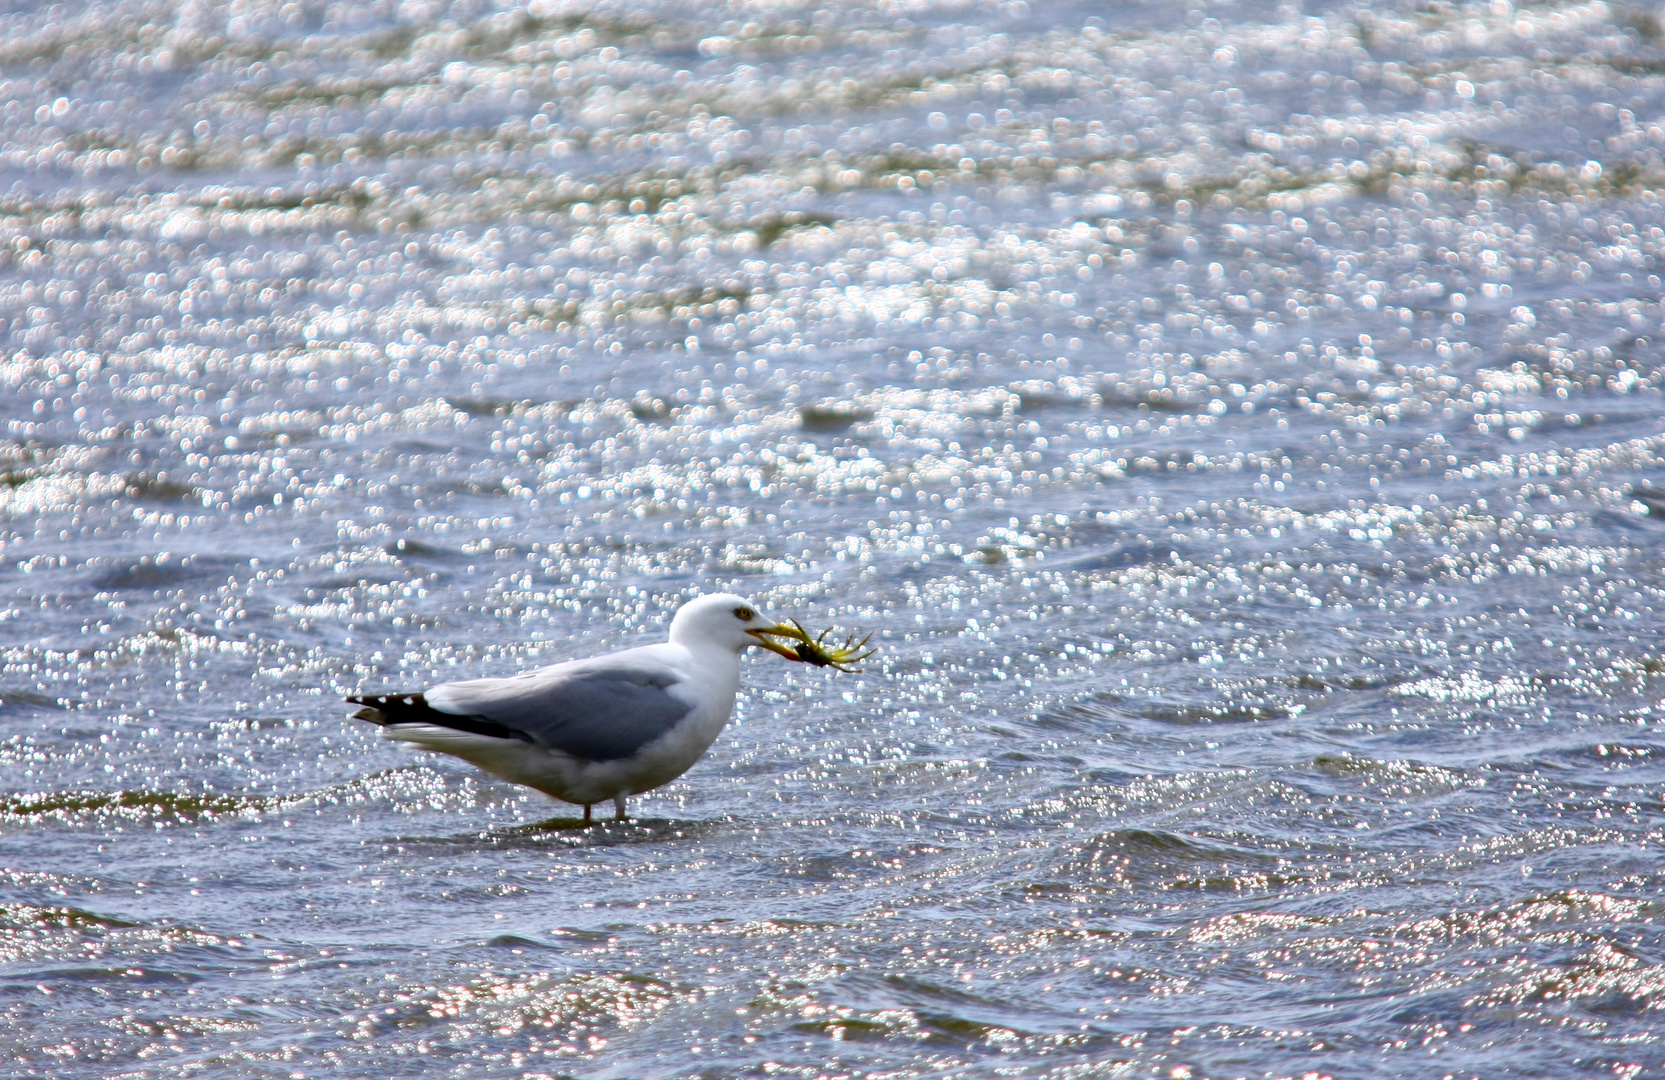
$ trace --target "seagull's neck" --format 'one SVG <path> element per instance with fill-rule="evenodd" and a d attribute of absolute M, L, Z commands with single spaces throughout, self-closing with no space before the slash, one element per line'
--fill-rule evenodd
<path fill-rule="evenodd" d="M 739 652 L 719 644 L 697 640 L 693 642 L 673 641 L 666 643 L 666 659 L 682 672 L 683 676 L 697 685 L 703 685 L 715 691 L 732 693 L 738 686 L 740 673 Z"/>
<path fill-rule="evenodd" d="M 700 628 L 696 627 L 678 626 L 673 623 L 667 635 L 668 643 L 704 655 L 727 654 L 736 656 L 752 643 L 749 638 L 737 646 L 716 642 L 709 634 L 700 632 Z"/>
<path fill-rule="evenodd" d="M 731 662 L 737 664 L 742 651 L 707 641 L 696 640 L 692 641 L 680 641 L 672 640 L 670 644 L 677 646 L 706 663 Z"/>
<path fill-rule="evenodd" d="M 674 636 L 666 643 L 670 647 L 680 651 L 702 665 L 720 667 L 733 666 L 737 668 L 740 654 L 743 650 L 738 650 L 702 638 L 682 639 Z"/>

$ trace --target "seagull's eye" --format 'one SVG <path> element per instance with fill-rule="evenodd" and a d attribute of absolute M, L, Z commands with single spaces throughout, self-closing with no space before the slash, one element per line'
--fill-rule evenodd
<path fill-rule="evenodd" d="M 756 617 L 756 612 L 752 609 L 745 606 L 734 608 L 734 614 L 736 618 L 744 622 L 748 622 L 752 620 Z"/>

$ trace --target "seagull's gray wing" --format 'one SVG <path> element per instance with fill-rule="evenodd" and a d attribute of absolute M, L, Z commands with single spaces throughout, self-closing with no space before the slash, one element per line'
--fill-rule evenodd
<path fill-rule="evenodd" d="M 694 707 L 691 696 L 672 691 L 683 679 L 675 670 L 632 649 L 629 653 L 555 665 L 510 678 L 469 680 L 436 686 L 422 695 L 430 715 L 421 719 L 451 727 L 461 720 L 503 729 L 509 736 L 590 761 L 609 761 L 632 756 L 680 722 Z"/>

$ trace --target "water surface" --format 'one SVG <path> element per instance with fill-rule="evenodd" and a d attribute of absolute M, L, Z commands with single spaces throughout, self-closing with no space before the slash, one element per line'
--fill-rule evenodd
<path fill-rule="evenodd" d="M 152 3 L 9 4 L 0 18 L 0 1066 L 6 1077 L 1199 1077 L 1648 1076 L 1665 1069 L 1661 767 L 1665 325 L 1665 50 L 1655 9 L 1617 4 L 556 3 Z M 576 829 L 571 808 L 378 740 L 340 696 L 495 673 L 653 640 L 682 598 L 723 587 L 818 625 L 871 628 L 882 651 L 859 677 L 751 658 L 734 725 L 679 782 L 633 802 L 634 821 Z"/>

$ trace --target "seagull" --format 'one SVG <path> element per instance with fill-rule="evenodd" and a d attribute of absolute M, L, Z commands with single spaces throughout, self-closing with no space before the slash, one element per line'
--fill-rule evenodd
<path fill-rule="evenodd" d="M 825 665 L 802 626 L 775 622 L 742 596 L 724 593 L 692 599 L 675 612 L 666 642 L 545 666 L 506 678 L 485 678 L 445 683 L 417 692 L 351 696 L 346 701 L 363 706 L 353 717 L 379 725 L 384 738 L 459 757 L 504 780 L 534 788 L 559 800 L 584 806 L 584 822 L 590 822 L 593 804 L 611 798 L 619 821 L 627 820 L 626 797 L 656 788 L 680 776 L 703 756 L 730 719 L 739 682 L 741 652 L 756 644 L 791 660 Z M 772 639 L 779 637 L 800 643 L 794 648 Z"/>

